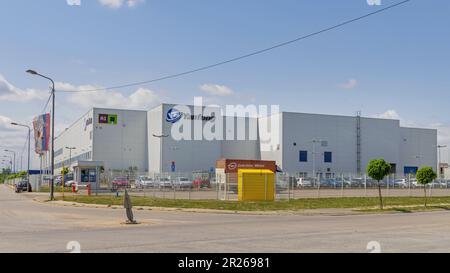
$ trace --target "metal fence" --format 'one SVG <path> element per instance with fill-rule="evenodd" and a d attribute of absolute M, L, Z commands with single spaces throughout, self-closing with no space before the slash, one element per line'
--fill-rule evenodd
<path fill-rule="evenodd" d="M 205 200 L 238 200 L 238 183 L 237 174 L 218 174 L 203 172 L 175 173 L 149 173 L 107 172 L 101 175 L 99 190 L 97 194 L 118 194 L 126 188 L 132 196 L 137 196 L 170 199 Z M 336 174 L 332 177 L 312 177 L 282 173 L 276 173 L 275 200 L 286 200 L 304 198 L 349 197 L 373 197 L 378 196 L 378 182 L 365 175 L 347 174 L 349 173 Z M 402 176 L 398 175 L 391 175 L 379 182 L 383 196 L 423 196 L 423 185 L 419 184 L 413 175 Z M 450 180 L 438 179 L 426 186 L 429 196 L 450 196 Z"/>
<path fill-rule="evenodd" d="M 108 171 L 101 174 L 99 178 L 100 183 L 84 183 L 77 186 L 78 194 L 87 194 L 87 185 L 91 184 L 91 194 L 102 195 L 120 195 L 126 188 L 133 197 L 134 196 L 169 199 L 204 200 L 238 200 L 238 183 L 237 174 L 220 174 L 198 171 L 183 173 L 146 173 L 131 171 Z M 275 200 L 285 200 L 305 198 L 350 197 L 378 197 L 378 182 L 365 175 L 347 174 L 349 173 L 336 174 L 331 177 L 310 177 L 297 174 L 276 173 Z M 413 175 L 391 175 L 379 182 L 384 196 L 424 196 L 424 186 L 419 184 Z M 429 196 L 450 196 L 450 180 L 438 179 L 426 186 Z M 33 175 L 29 178 L 34 191 L 39 191 L 42 187 L 49 186 L 51 176 L 45 175 Z M 14 185 L 23 179 L 7 180 L 7 184 Z M 60 186 L 56 182 L 55 186 Z"/>

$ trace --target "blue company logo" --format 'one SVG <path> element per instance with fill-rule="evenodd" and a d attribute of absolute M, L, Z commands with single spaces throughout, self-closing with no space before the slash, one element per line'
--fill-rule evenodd
<path fill-rule="evenodd" d="M 175 123 L 179 121 L 183 116 L 183 113 L 179 111 L 174 108 L 172 108 L 167 112 L 166 121 L 171 123 Z"/>

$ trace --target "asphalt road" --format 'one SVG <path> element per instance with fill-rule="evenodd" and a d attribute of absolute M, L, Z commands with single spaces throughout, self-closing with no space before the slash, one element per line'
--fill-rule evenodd
<path fill-rule="evenodd" d="M 368 252 L 367 244 L 372 241 L 376 241 L 380 244 L 382 252 L 450 252 L 450 212 L 445 211 L 407 214 L 324 216 L 316 215 L 312 216 L 288 214 L 278 215 L 254 215 L 155 211 L 135 211 L 136 218 L 143 224 L 135 226 L 125 226 L 120 224 L 126 216 L 122 209 L 66 207 L 49 204 L 37 203 L 25 194 L 14 194 L 7 186 L 0 185 L 0 252 L 67 252 L 66 247 L 69 241 L 79 241 L 82 252 Z"/>

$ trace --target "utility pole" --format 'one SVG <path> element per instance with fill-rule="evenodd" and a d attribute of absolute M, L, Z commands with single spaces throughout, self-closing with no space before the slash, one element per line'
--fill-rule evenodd
<path fill-rule="evenodd" d="M 55 165 L 54 154 L 54 144 L 55 136 L 54 132 L 55 124 L 55 85 L 54 80 L 33 70 L 30 69 L 26 71 L 26 72 L 32 75 L 34 75 L 39 76 L 48 80 L 52 83 L 52 115 L 51 120 L 52 118 L 51 125 L 51 181 L 50 200 L 54 200 L 54 169 Z"/>
<path fill-rule="evenodd" d="M 72 156 L 71 157 L 72 150 L 76 150 L 76 147 L 64 147 L 69 150 L 69 169 L 71 168 L 71 164 Z"/>
<path fill-rule="evenodd" d="M 315 166 L 316 162 L 316 143 L 321 143 L 324 141 L 320 139 L 314 139 L 312 140 L 313 146 L 313 153 L 312 151 L 313 157 L 313 163 L 312 161 L 313 169 L 313 176 L 315 182 L 316 179 L 316 164 Z"/>
<path fill-rule="evenodd" d="M 31 138 L 31 127 L 27 125 L 16 123 L 17 122 L 12 122 L 11 125 L 17 126 L 24 127 L 28 129 L 28 157 L 27 172 L 27 176 L 28 182 L 27 187 L 27 191 L 30 192 L 30 162 Z"/>
<path fill-rule="evenodd" d="M 438 153 L 438 160 L 437 169 L 438 177 L 439 179 L 442 178 L 441 175 L 442 177 L 440 165 L 441 161 L 441 150 L 442 148 L 446 148 L 448 146 L 444 145 L 437 145 Z"/>
<path fill-rule="evenodd" d="M 17 169 L 16 171 L 16 152 L 11 150 L 6 149 L 3 151 L 7 152 L 15 154 L 14 155 L 12 170 L 13 173 L 16 173 Z"/>

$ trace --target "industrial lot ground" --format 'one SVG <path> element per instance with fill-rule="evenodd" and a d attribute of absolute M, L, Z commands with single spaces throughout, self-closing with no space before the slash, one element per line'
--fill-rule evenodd
<path fill-rule="evenodd" d="M 66 196 L 61 202 L 61 194 L 57 194 L 59 201 L 48 202 L 48 195 L 44 193 L 27 193 L 17 194 L 5 185 L 0 185 L 0 228 L 2 235 L 0 242 L 0 252 L 67 252 L 67 243 L 73 241 L 80 242 L 82 252 L 234 252 L 368 252 L 367 244 L 372 241 L 379 242 L 383 252 L 447 252 L 450 239 L 450 197 L 433 197 L 429 199 L 429 211 L 423 212 L 423 199 L 419 197 L 407 198 L 385 198 L 387 209 L 384 213 L 377 212 L 377 198 L 337 198 L 307 199 L 272 202 L 248 202 L 240 203 L 231 201 L 165 200 L 151 198 L 133 197 L 134 213 L 139 225 L 124 226 L 125 211 L 122 207 L 122 197 L 102 196 Z"/>
<path fill-rule="evenodd" d="M 355 197 L 333 198 L 302 199 L 268 202 L 259 201 L 255 202 L 247 201 L 243 202 L 229 201 L 205 200 L 180 200 L 162 199 L 147 197 L 132 197 L 132 205 L 139 207 L 153 207 L 174 208 L 197 209 L 219 210 L 232 211 L 297 211 L 317 209 L 331 209 L 335 208 L 344 209 L 351 209 L 369 212 L 374 211 L 378 211 L 379 199 L 375 197 Z M 416 197 L 386 197 L 383 202 L 386 207 L 386 211 L 392 211 L 409 212 L 415 210 L 423 210 L 450 209 L 450 197 L 434 197 L 428 198 L 428 204 L 426 209 L 424 206 L 424 198 Z M 95 204 L 111 206 L 119 206 L 123 204 L 123 197 L 101 196 L 66 196 L 64 197 L 58 197 L 57 200 L 88 204 Z"/>

